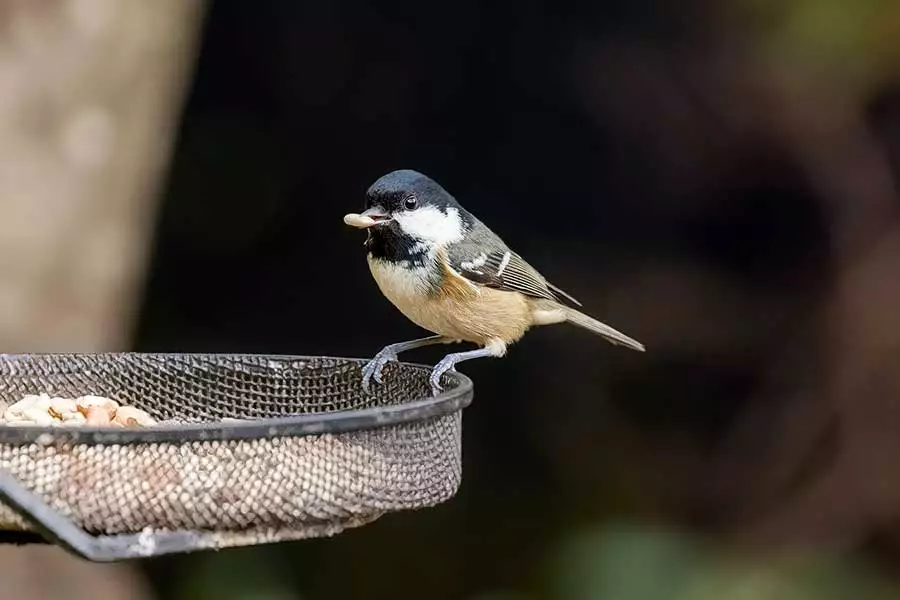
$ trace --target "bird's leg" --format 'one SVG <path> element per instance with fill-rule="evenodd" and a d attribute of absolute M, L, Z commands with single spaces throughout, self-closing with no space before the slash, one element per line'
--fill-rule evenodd
<path fill-rule="evenodd" d="M 491 357 L 502 357 L 506 352 L 506 343 L 499 339 L 492 339 L 484 347 L 474 350 L 448 354 L 434 367 L 429 377 L 429 382 L 435 395 L 441 391 L 440 380 L 442 375 L 448 371 L 455 370 L 455 365 L 460 362 L 476 358 Z"/>
<path fill-rule="evenodd" d="M 398 354 L 407 351 L 427 346 L 455 341 L 440 335 L 435 335 L 423 338 L 391 344 L 385 347 L 375 355 L 375 357 L 364 366 L 362 370 L 362 386 L 364 391 L 368 392 L 370 380 L 374 380 L 377 384 L 382 384 L 382 371 L 385 365 L 389 362 L 398 360 Z"/>

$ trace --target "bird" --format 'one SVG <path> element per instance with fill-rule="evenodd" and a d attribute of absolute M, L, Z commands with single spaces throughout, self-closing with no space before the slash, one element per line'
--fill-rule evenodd
<path fill-rule="evenodd" d="M 380 177 L 366 191 L 364 212 L 344 215 L 344 224 L 366 231 L 365 247 L 369 269 L 381 293 L 408 319 L 434 335 L 384 346 L 362 369 L 362 387 L 368 394 L 371 380 L 381 385 L 384 365 L 397 360 L 400 353 L 431 345 L 467 342 L 477 345 L 477 349 L 449 353 L 434 366 L 429 375 L 429 383 L 434 396 L 442 392 L 441 377 L 461 362 L 477 358 L 505 356 L 509 346 L 520 340 L 531 327 L 567 322 L 601 336 L 613 344 L 644 352 L 643 344 L 576 309 L 581 303 L 549 281 L 434 180 L 414 170 L 400 169 Z"/>

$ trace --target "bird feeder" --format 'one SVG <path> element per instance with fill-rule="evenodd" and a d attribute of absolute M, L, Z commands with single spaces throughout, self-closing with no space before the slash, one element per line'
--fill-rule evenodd
<path fill-rule="evenodd" d="M 0 402 L 10 405 L 31 394 L 70 398 L 92 395 L 139 409 L 154 418 L 149 426 L 114 426 L 8 423 L 0 425 L 0 543 L 54 543 L 90 561 L 110 561 L 327 536 L 371 522 L 388 513 L 435 506 L 453 497 L 461 481 L 461 411 L 472 401 L 473 383 L 457 371 L 444 375 L 441 394 L 432 397 L 428 381 L 429 367 L 393 362 L 384 369 L 384 383 L 364 392 L 361 385 L 361 360 L 331 357 L 156 353 L 0 355 Z"/>

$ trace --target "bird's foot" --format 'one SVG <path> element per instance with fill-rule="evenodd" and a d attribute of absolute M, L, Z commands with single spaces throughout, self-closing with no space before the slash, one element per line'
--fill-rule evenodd
<path fill-rule="evenodd" d="M 365 365 L 362 370 L 362 388 L 364 392 L 368 393 L 370 388 L 370 380 L 374 380 L 379 386 L 382 382 L 382 372 L 385 365 L 390 362 L 398 360 L 397 352 L 390 346 L 387 346 L 377 353 L 376 356 Z"/>
<path fill-rule="evenodd" d="M 445 357 L 433 368 L 429 377 L 429 383 L 431 387 L 433 395 L 439 394 L 442 390 L 440 383 L 440 380 L 443 374 L 449 371 L 455 371 L 456 357 L 452 355 L 449 355 Z"/>

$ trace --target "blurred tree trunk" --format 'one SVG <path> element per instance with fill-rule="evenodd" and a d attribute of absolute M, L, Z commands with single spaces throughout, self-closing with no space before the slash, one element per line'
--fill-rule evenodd
<path fill-rule="evenodd" d="M 157 191 L 172 141 L 202 19 L 203 0 L 4 0 L 0 5 L 0 342 L 3 351 L 95 351 L 127 348 L 144 274 L 144 264 L 154 223 Z M 0 548 L 0 576 L 6 596 L 31 599 L 144 598 L 149 594 L 129 567 L 84 564 L 53 548 Z"/>

